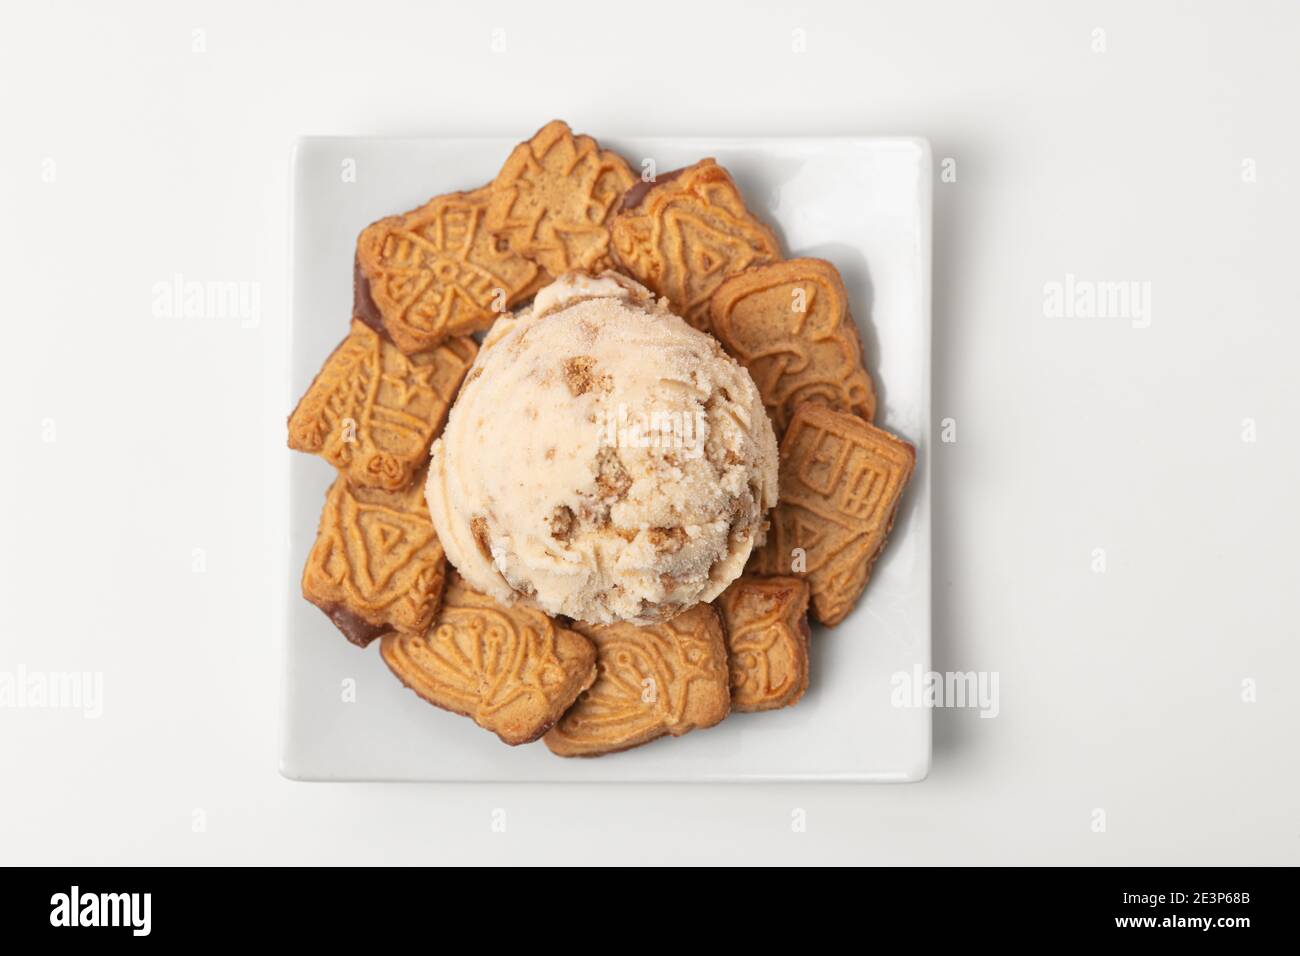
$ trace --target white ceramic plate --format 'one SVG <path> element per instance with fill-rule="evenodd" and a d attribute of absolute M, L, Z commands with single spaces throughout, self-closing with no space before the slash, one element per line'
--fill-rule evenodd
<path fill-rule="evenodd" d="M 810 691 L 796 707 L 771 713 L 732 715 L 716 727 L 596 759 L 557 759 L 540 743 L 511 749 L 466 719 L 435 709 L 401 686 L 384 665 L 375 645 L 363 651 L 348 643 L 320 611 L 300 597 L 299 581 L 333 469 L 315 457 L 290 452 L 289 579 L 280 770 L 294 779 L 425 781 L 694 781 L 805 780 L 916 781 L 928 772 L 931 746 L 930 711 L 892 705 L 893 675 L 928 672 L 930 656 L 930 315 L 931 159 L 928 143 L 911 138 L 717 139 L 606 140 L 637 168 L 650 157 L 661 172 L 713 155 L 732 172 L 752 209 L 776 229 L 788 255 L 814 255 L 835 262 L 844 277 L 880 399 L 877 423 L 911 440 L 918 448 L 917 473 L 902 503 L 890 541 L 855 612 L 835 630 L 813 629 Z M 292 386 L 294 399 L 303 392 L 325 358 L 345 333 L 350 313 L 354 243 L 359 230 L 377 218 L 416 207 L 434 194 L 476 187 L 492 179 L 514 140 L 311 138 L 300 141 L 294 157 Z"/>

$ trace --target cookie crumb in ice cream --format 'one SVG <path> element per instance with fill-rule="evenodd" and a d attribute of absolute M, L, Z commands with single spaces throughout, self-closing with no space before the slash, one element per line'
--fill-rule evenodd
<path fill-rule="evenodd" d="M 657 551 L 671 554 L 680 551 L 687 537 L 685 530 L 681 526 L 669 528 L 651 528 L 648 532 L 648 537 L 652 545 Z"/>
<path fill-rule="evenodd" d="M 550 520 L 551 536 L 561 542 L 567 542 L 572 534 L 577 519 L 572 511 L 568 506 L 560 505 L 553 511 Z"/>
<path fill-rule="evenodd" d="M 479 551 L 487 559 L 491 560 L 491 549 L 488 534 L 486 520 L 483 516 L 475 516 L 470 521 L 470 530 Z"/>
<path fill-rule="evenodd" d="M 597 485 L 603 498 L 621 498 L 631 486 L 632 481 L 615 449 L 607 447 L 599 451 L 596 458 Z"/>
<path fill-rule="evenodd" d="M 608 378 L 602 379 L 595 373 L 595 359 L 590 356 L 575 356 L 564 361 L 563 372 L 566 384 L 571 394 L 576 397 L 584 394 L 596 387 L 609 388 Z"/>

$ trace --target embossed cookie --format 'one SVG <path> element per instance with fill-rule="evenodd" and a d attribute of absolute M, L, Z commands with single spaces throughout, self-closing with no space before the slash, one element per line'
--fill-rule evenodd
<path fill-rule="evenodd" d="M 815 615 L 822 623 L 833 627 L 847 615 L 867 584 L 873 563 L 884 546 L 902 494 L 915 466 L 915 449 L 911 444 L 858 418 L 817 403 L 798 405 L 781 444 L 780 496 L 766 544 L 751 561 L 750 571 L 763 574 L 786 574 L 802 569 L 810 586 Z"/>
<path fill-rule="evenodd" d="M 655 183 L 639 185 L 630 191 L 610 227 L 613 253 L 626 271 L 657 294 L 668 297 L 676 312 L 697 328 L 708 330 L 708 302 L 724 279 L 743 270 L 780 259 L 780 249 L 774 233 L 749 212 L 731 176 L 711 158 L 692 166 L 659 176 Z"/>
<path fill-rule="evenodd" d="M 499 315 L 534 292 L 546 279 L 536 263 L 512 251 L 506 241 L 489 233 L 484 223 L 492 190 L 488 186 L 474 191 L 443 195 L 406 214 L 384 218 L 365 228 L 357 240 L 357 260 L 388 334 L 402 351 L 410 353 L 430 348 L 448 338 L 488 328 Z"/>
<path fill-rule="evenodd" d="M 490 187 L 492 195 L 487 224 L 495 236 L 506 240 L 512 250 L 537 262 L 553 276 L 577 269 L 597 271 L 607 265 L 608 236 L 607 223 L 624 193 L 637 180 L 625 161 L 613 151 L 602 150 L 592 137 L 574 135 L 566 123 L 555 119 L 538 131 L 532 138 L 514 149 Z"/>
<path fill-rule="evenodd" d="M 348 336 L 329 357 L 288 421 L 289 447 L 317 454 L 335 466 L 355 485 L 396 491 L 411 485 L 413 473 L 427 461 L 430 444 L 442 426 L 461 382 L 478 350 L 471 337 L 454 337 L 429 350 L 407 356 L 360 319 L 354 319 Z"/>
<path fill-rule="evenodd" d="M 875 410 L 875 393 L 871 379 L 863 367 L 859 337 L 849 311 L 847 293 L 837 268 L 821 259 L 801 258 L 764 265 L 724 280 L 708 303 L 712 331 L 731 355 L 747 367 L 757 385 L 779 436 L 784 430 L 797 405 L 805 401 L 819 402 L 871 421 Z"/>
<path fill-rule="evenodd" d="M 446 566 L 443 550 L 436 536 L 425 505 L 422 480 L 400 492 L 353 486 L 341 475 L 329 489 L 316 537 L 302 577 L 303 596 L 323 610 L 351 642 L 363 646 L 390 629 L 421 634 L 433 619 L 445 586 Z"/>
<path fill-rule="evenodd" d="M 466 716 L 512 745 L 530 742 L 543 735 L 596 677 L 596 648 L 582 635 L 561 627 L 540 612 L 521 607 L 504 608 L 470 588 L 453 573 L 435 624 L 420 636 L 395 632 L 382 637 L 381 656 L 402 683 L 436 706 Z"/>
<path fill-rule="evenodd" d="M 731 706 L 737 713 L 770 710 L 793 705 L 802 697 L 808 686 L 809 668 L 808 650 L 810 632 L 807 617 L 809 590 L 807 583 L 795 577 L 762 577 L 747 575 L 732 583 L 715 602 L 726 624 L 731 680 Z"/>
<path fill-rule="evenodd" d="M 543 739 L 550 750 L 559 756 L 594 756 L 628 749 L 666 735 L 676 736 L 719 723 L 729 712 L 729 681 L 724 631 L 717 612 L 709 605 L 699 604 L 665 622 L 639 627 L 625 623 L 594 626 L 575 622 L 574 627 L 596 644 L 598 652 L 598 678 Z"/>

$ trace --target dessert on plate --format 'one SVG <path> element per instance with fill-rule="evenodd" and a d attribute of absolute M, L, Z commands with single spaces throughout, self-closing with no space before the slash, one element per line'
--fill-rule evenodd
<path fill-rule="evenodd" d="M 913 446 L 872 423 L 877 404 L 844 284 L 833 263 L 784 256 L 774 232 L 748 208 L 734 178 L 712 158 L 643 182 L 625 159 L 557 119 L 514 149 L 488 184 L 430 198 L 409 212 L 380 217 L 357 237 L 351 326 L 289 419 L 290 447 L 317 454 L 337 469 L 303 578 L 303 591 L 355 645 L 379 639 L 381 656 L 400 682 L 437 707 L 466 716 L 511 746 L 541 740 L 559 756 L 599 756 L 716 725 L 730 714 L 788 709 L 809 692 L 810 615 L 829 628 L 846 618 L 866 588 L 915 464 Z"/>

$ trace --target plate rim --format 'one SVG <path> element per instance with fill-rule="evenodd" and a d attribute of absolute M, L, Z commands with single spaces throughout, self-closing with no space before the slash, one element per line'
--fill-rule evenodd
<path fill-rule="evenodd" d="M 802 135 L 602 135 L 602 142 L 616 143 L 627 139 L 683 146 L 703 142 L 731 148 L 824 143 L 909 147 L 917 150 L 918 279 L 921 322 L 922 381 L 918 401 L 922 423 L 916 440 L 925 453 L 919 481 L 909 488 L 909 496 L 924 501 L 926 520 L 921 576 L 924 594 L 924 637 L 921 661 L 924 672 L 933 666 L 933 502 L 931 493 L 933 364 L 932 268 L 933 246 L 933 151 L 929 139 L 920 135 L 879 135 L 845 133 Z M 671 774 L 645 778 L 550 779 L 490 776 L 468 777 L 405 777 L 322 773 L 297 766 L 290 752 L 289 715 L 294 696 L 291 684 L 291 627 L 295 600 L 301 600 L 299 576 L 288 561 L 288 595 L 279 614 L 280 672 L 277 682 L 277 773 L 288 781 L 314 783 L 588 786 L 781 783 L 858 784 L 920 783 L 928 777 L 933 763 L 933 713 L 923 707 L 924 750 L 913 767 L 887 772 L 858 771 Z M 284 365 L 285 407 L 291 411 L 297 404 L 294 382 L 295 344 L 299 340 L 298 311 L 299 190 L 302 184 L 301 164 L 311 148 L 340 143 L 436 143 L 446 146 L 462 143 L 509 145 L 520 141 L 508 135 L 391 135 L 304 134 L 296 137 L 290 151 L 288 255 L 287 342 Z M 286 464 L 282 491 L 285 495 L 281 529 L 287 550 L 291 548 L 293 469 Z"/>

